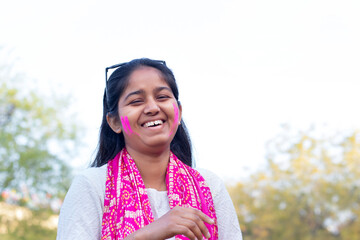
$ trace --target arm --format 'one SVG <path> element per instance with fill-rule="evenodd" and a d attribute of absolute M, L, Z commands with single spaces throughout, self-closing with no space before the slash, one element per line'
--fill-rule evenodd
<path fill-rule="evenodd" d="M 205 179 L 210 188 L 213 198 L 216 213 L 218 226 L 219 240 L 241 240 L 242 236 L 236 212 L 231 199 L 222 180 L 215 174 L 210 171 L 203 169 L 197 169 Z"/>
<path fill-rule="evenodd" d="M 189 216 L 189 221 L 185 224 L 185 218 L 183 214 L 186 208 L 177 207 L 179 211 L 173 212 L 175 208 L 156 221 L 135 232 L 134 235 L 130 235 L 128 239 L 134 240 L 139 239 L 153 239 L 155 240 L 167 238 L 179 234 L 183 234 L 190 239 L 194 239 L 195 235 L 196 235 L 197 239 L 202 239 L 201 235 L 202 233 L 206 237 L 207 230 L 203 223 L 205 221 L 209 223 L 206 219 L 206 215 L 199 211 L 203 216 L 199 222 L 200 215 L 196 216 L 199 213 L 194 212 L 185 216 Z M 234 206 L 223 182 L 218 176 L 211 172 L 203 170 L 199 171 L 205 179 L 210 188 L 212 194 L 217 217 L 219 240 L 242 240 L 242 236 L 239 224 Z M 201 234 L 200 232 L 199 229 L 203 229 Z M 194 228 L 194 223 L 198 226 Z M 194 234 L 196 231 L 198 234 Z"/>
<path fill-rule="evenodd" d="M 242 236 L 236 212 L 231 199 L 224 185 L 221 181 L 221 188 L 218 194 L 214 198 L 214 202 L 215 208 L 217 215 L 218 220 L 219 236 L 219 240 L 241 240 Z"/>
<path fill-rule="evenodd" d="M 192 240 L 202 239 L 205 235 L 206 239 L 210 238 L 210 234 L 207 228 L 204 223 L 214 224 L 214 221 L 209 217 L 200 211 L 196 209 L 177 206 L 171 210 L 160 218 L 138 230 L 126 237 L 124 240 L 136 240 L 141 239 L 152 240 L 167 239 L 173 237 L 177 235 L 183 235 Z"/>
<path fill-rule="evenodd" d="M 78 175 L 74 180 L 66 196 L 60 212 L 58 228 L 57 240 L 68 240 L 72 239 L 83 240 L 99 240 L 101 237 L 101 222 L 103 213 L 102 210 L 102 202 L 100 194 L 96 190 L 96 189 L 86 176 L 82 175 Z"/>

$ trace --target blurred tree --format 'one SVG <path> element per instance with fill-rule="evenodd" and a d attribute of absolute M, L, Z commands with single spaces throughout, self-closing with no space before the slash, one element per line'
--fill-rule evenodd
<path fill-rule="evenodd" d="M 72 119 L 66 119 L 67 115 L 66 108 L 67 103 L 64 99 L 60 100 L 54 97 L 48 98 L 42 98 L 40 94 L 28 88 L 29 83 L 21 85 L 22 81 L 16 88 L 14 82 L 19 83 L 14 76 L 10 75 L 6 68 L 0 68 L 1 73 L 0 76 L 0 193 L 10 189 L 14 191 L 23 192 L 26 196 L 35 193 L 45 196 L 58 196 L 63 197 L 70 183 L 70 169 L 67 163 L 71 160 L 71 153 L 76 145 L 77 141 L 77 128 Z"/>
<path fill-rule="evenodd" d="M 295 239 L 307 240 L 314 239 L 320 240 L 339 239 L 360 239 L 360 133 L 356 131 L 345 137 L 342 133 L 331 137 L 327 136 L 322 136 L 314 131 L 303 132 L 291 134 L 290 128 L 286 130 L 276 138 L 269 142 L 267 153 L 268 168 L 254 173 L 249 179 L 240 182 L 230 190 L 237 212 L 244 236 L 247 240 L 270 239 L 268 240 Z"/>
<path fill-rule="evenodd" d="M 54 215 L 54 213 L 48 209 L 31 210 L 27 208 L 8 204 L 0 202 L 0 207 L 1 211 L 0 216 L 0 239 L 5 240 L 17 240 L 21 239 L 26 240 L 41 240 L 56 239 L 56 225 L 57 215 Z"/>

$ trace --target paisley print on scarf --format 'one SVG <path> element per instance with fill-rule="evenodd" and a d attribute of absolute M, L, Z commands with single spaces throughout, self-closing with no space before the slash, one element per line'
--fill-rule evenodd
<path fill-rule="evenodd" d="M 146 225 L 154 221 L 154 219 L 149 200 L 144 183 L 134 161 L 125 148 L 115 156 L 116 157 L 108 162 L 104 206 L 104 210 L 102 224 L 102 240 L 115 240 L 122 239 Z M 181 162 L 171 151 L 167 169 L 166 180 L 170 209 L 176 206 L 190 207 L 200 210 L 215 221 L 215 225 L 205 223 L 211 235 L 210 239 L 214 240 L 218 239 L 218 234 L 215 210 L 210 190 L 202 176 L 195 170 Z M 182 235 L 177 235 L 174 239 L 189 239 Z"/>

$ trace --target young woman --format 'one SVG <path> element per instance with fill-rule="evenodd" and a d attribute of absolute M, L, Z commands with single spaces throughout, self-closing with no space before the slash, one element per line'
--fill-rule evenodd
<path fill-rule="evenodd" d="M 136 59 L 127 63 L 115 65 L 106 69 L 117 68 L 107 81 L 103 101 L 103 118 L 97 155 L 91 167 L 75 178 L 68 192 L 61 210 L 58 228 L 57 240 L 70 239 L 104 239 L 108 240 L 123 239 L 152 239 L 156 240 L 171 239 L 210 239 L 237 240 L 242 238 L 240 229 L 233 205 L 224 185 L 218 177 L 209 171 L 191 168 L 192 164 L 191 145 L 187 130 L 182 118 L 182 107 L 178 99 L 178 89 L 173 73 L 164 62 L 147 59 Z"/>

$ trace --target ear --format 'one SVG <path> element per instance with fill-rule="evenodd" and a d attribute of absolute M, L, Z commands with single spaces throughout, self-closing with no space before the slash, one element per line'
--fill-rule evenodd
<path fill-rule="evenodd" d="M 120 134 L 122 130 L 122 128 L 121 123 L 119 118 L 108 113 L 106 116 L 106 117 L 107 122 L 111 128 L 115 133 Z"/>
<path fill-rule="evenodd" d="M 179 124 L 178 122 L 179 126 L 182 118 L 182 106 L 179 100 L 178 104 L 179 114 Z"/>

